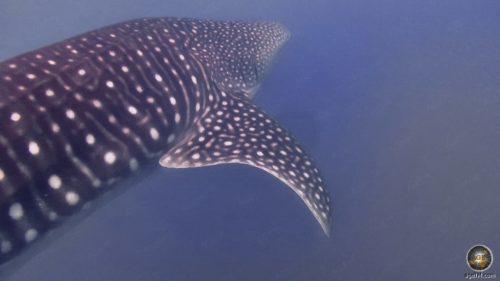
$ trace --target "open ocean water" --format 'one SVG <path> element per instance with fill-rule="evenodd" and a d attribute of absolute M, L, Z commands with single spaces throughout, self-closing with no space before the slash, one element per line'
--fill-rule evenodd
<path fill-rule="evenodd" d="M 86 31 L 129 19 L 151 16 L 169 16 L 219 19 L 270 20 L 281 22 L 291 30 L 292 38 L 283 48 L 254 101 L 278 120 L 295 135 L 317 162 L 333 200 L 333 226 L 331 238 L 327 238 L 297 196 L 276 179 L 259 170 L 247 166 L 233 165 L 181 170 L 157 168 L 140 179 L 114 187 L 124 191 L 40 247 L 38 251 L 5 278 L 9 281 L 195 281 L 275 280 L 280 281 L 375 280 L 465 280 L 464 274 L 472 272 L 465 262 L 466 251 L 475 244 L 484 244 L 500 256 L 500 2 L 491 0 L 396 1 L 326 0 L 212 0 L 142 0 L 35 1 L 1 0 L 0 5 L 0 61 Z M 500 262 L 496 261 L 487 272 L 500 275 Z"/>

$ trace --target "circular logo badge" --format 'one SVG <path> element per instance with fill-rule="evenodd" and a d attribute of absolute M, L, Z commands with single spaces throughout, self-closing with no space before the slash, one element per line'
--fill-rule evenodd
<path fill-rule="evenodd" d="M 493 261 L 493 254 L 491 250 L 487 246 L 483 245 L 475 245 L 468 251 L 467 256 L 467 263 L 471 269 L 477 272 L 485 271 L 492 265 Z"/>

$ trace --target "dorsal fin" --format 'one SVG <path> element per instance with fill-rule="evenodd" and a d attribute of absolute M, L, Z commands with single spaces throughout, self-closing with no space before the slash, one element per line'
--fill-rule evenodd
<path fill-rule="evenodd" d="M 250 165 L 261 169 L 273 175 L 289 186 L 304 202 L 320 224 L 324 231 L 328 236 L 330 231 L 330 199 L 319 172 L 309 157 L 293 137 L 274 120 L 247 99 L 234 96 L 222 92 L 220 101 L 201 119 L 193 127 L 180 142 L 163 156 L 160 161 L 160 165 L 171 168 L 183 168 L 207 166 L 228 163 L 238 163 Z"/>

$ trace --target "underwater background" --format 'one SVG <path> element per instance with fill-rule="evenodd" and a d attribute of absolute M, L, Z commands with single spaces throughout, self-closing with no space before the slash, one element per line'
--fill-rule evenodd
<path fill-rule="evenodd" d="M 45 281 L 218 280 L 462 280 L 469 269 L 465 261 L 467 250 L 475 244 L 484 244 L 500 256 L 500 2 L 491 0 L 398 1 L 324 0 L 141 0 L 90 0 L 86 1 L 38 0 L 1 0 L 0 5 L 0 61 L 86 31 L 133 18 L 160 16 L 279 21 L 290 29 L 292 37 L 279 54 L 273 67 L 254 101 L 292 132 L 315 159 L 325 179 L 333 201 L 333 228 L 331 237 L 327 238 L 297 196 L 282 183 L 262 171 L 241 165 L 228 165 L 196 169 L 178 170 L 158 168 L 132 183 L 114 186 L 123 192 L 47 243 L 8 277 L 8 281 Z M 500 274 L 499 261 L 486 272 Z"/>

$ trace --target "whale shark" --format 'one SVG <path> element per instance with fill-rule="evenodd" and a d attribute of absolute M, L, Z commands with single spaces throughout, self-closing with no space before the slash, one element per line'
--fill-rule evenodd
<path fill-rule="evenodd" d="M 263 170 L 277 178 L 298 195 L 326 233 L 330 234 L 331 215 L 330 198 L 320 173 L 313 161 L 294 137 L 273 118 L 251 101 L 278 51 L 291 35 L 282 24 L 271 22 L 218 21 L 180 18 L 140 18 L 97 29 L 15 57 L 0 63 L 0 261 L 3 265 L 52 230 L 122 180 L 131 177 L 154 160 L 166 168 L 188 168 L 233 163 L 249 165 Z"/>

